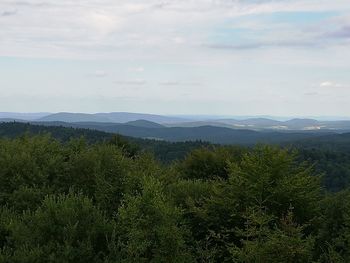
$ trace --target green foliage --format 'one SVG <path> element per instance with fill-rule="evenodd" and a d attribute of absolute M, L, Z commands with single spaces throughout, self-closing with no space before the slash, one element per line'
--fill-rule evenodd
<path fill-rule="evenodd" d="M 63 163 L 62 147 L 58 142 L 47 136 L 35 137 L 31 138 L 27 137 L 22 137 L 11 141 L 7 140 L 0 140 L 0 204 L 4 205 L 8 203 L 9 199 L 13 199 L 15 194 L 22 195 L 18 192 L 22 187 L 22 193 L 24 188 L 31 188 L 40 189 L 48 187 L 50 179 L 59 175 L 63 169 Z"/>
<path fill-rule="evenodd" d="M 305 262 L 311 262 L 312 258 L 313 238 L 305 238 L 303 232 L 303 227 L 297 225 L 293 220 L 293 214 L 291 211 L 284 217 L 280 220 L 279 224 L 274 223 L 274 218 L 263 210 L 259 209 L 251 209 L 247 213 L 246 218 L 245 229 L 237 231 L 242 238 L 241 242 L 242 246 L 237 246 L 233 245 L 230 249 L 234 261 L 239 262 L 277 262 L 275 263 L 284 262 L 288 263 Z M 274 227 L 270 227 L 272 223 Z"/>
<path fill-rule="evenodd" d="M 217 260 L 223 262 L 229 257 L 228 246 L 242 247 L 241 237 L 237 232 L 245 230 L 247 219 L 247 211 L 259 211 L 261 218 L 268 221 L 262 224 L 268 233 L 293 207 L 293 217 L 296 223 L 303 226 L 303 234 L 307 235 L 312 231 L 319 214 L 319 201 L 322 195 L 318 178 L 312 174 L 309 168 L 295 162 L 295 157 L 286 150 L 265 146 L 259 146 L 254 151 L 244 154 L 240 161 L 229 164 L 227 181 L 220 181 L 214 184 L 211 196 L 201 203 L 195 203 L 191 209 L 194 213 L 191 225 L 196 239 L 207 239 L 211 248 L 217 251 Z"/>
<path fill-rule="evenodd" d="M 92 201 L 81 195 L 67 194 L 69 195 L 47 196 L 42 203 L 35 211 L 27 211 L 19 215 L 14 215 L 12 219 L 6 222 L 4 228 L 9 233 L 8 242 L 3 248 L 3 257 L 7 258 L 7 262 L 103 262 L 104 258 L 108 251 L 107 241 L 112 235 L 114 227 L 113 222 L 109 221 L 92 203 Z"/>
<path fill-rule="evenodd" d="M 0 123 L 0 137 L 9 138 L 17 138 L 21 136 L 28 135 L 44 135 L 49 134 L 53 137 L 60 141 L 65 142 L 70 141 L 72 138 L 77 139 L 84 137 L 88 142 L 93 143 L 104 141 L 108 140 L 112 138 L 112 134 L 95 130 L 85 129 L 71 128 L 68 123 L 68 127 L 63 127 L 61 122 L 50 122 L 46 123 L 48 126 L 17 122 L 11 122 L 9 123 Z"/>
<path fill-rule="evenodd" d="M 350 258 L 350 191 L 348 190 L 336 194 L 327 196 L 323 201 L 321 206 L 322 212 L 322 217 L 320 230 L 317 239 L 320 251 L 317 253 L 323 253 L 323 262 L 328 262 L 329 258 L 333 258 L 335 262 L 348 262 Z"/>
<path fill-rule="evenodd" d="M 123 137 L 119 135 L 113 135 L 111 139 L 109 140 L 109 144 L 115 145 L 116 146 L 122 149 L 125 155 L 126 155 L 129 157 L 135 157 L 138 153 L 140 151 L 140 147 L 137 144 L 133 143 L 132 143 Z"/>
<path fill-rule="evenodd" d="M 117 217 L 119 237 L 119 246 L 122 254 L 123 262 L 191 262 L 191 256 L 185 242 L 185 237 L 188 233 L 184 227 L 182 219 L 182 211 L 173 205 L 166 197 L 161 183 L 156 179 L 150 177 L 144 179 L 143 188 L 140 194 L 135 196 L 127 196 L 123 205 L 120 209 Z"/>
<path fill-rule="evenodd" d="M 299 147 L 299 160 L 306 160 L 310 163 L 314 164 L 319 173 L 324 173 L 323 180 L 323 185 L 329 190 L 335 192 L 345 189 L 350 186 L 350 151 L 346 149 L 347 150 L 340 150 L 343 148 L 339 146 L 335 147 L 335 145 L 333 149 L 325 148 L 311 148 L 313 149 Z"/>
<path fill-rule="evenodd" d="M 242 148 L 232 147 L 217 147 L 212 150 L 208 148 L 203 148 L 197 149 L 188 154 L 188 155 L 185 159 L 181 164 L 180 168 L 183 175 L 186 179 L 216 179 L 220 178 L 227 179 L 228 175 L 228 163 L 231 161 L 236 161 L 240 159 L 242 155 Z"/>
<path fill-rule="evenodd" d="M 0 139 L 0 262 L 105 262 L 276 262 L 350 262 L 350 191 L 343 191 L 336 194 L 324 192 L 321 187 L 320 166 L 316 165 L 315 170 L 304 162 L 298 153 L 272 146 L 258 146 L 253 149 L 234 147 L 202 147 L 188 154 L 184 160 L 171 164 L 160 163 L 156 157 L 148 152 L 136 148 L 122 137 L 116 137 L 96 143 L 77 137 L 63 142 L 46 135 L 34 136 L 27 135 L 12 139 Z M 164 147 L 164 142 L 151 142 L 158 146 Z M 183 149 L 177 145 L 169 149 Z"/>
<path fill-rule="evenodd" d="M 229 181 L 227 185 L 234 196 L 238 200 L 240 207 L 244 208 L 256 205 L 260 207 L 266 207 L 271 214 L 277 217 L 281 217 L 292 205 L 295 218 L 298 223 L 304 223 L 313 219 L 317 213 L 318 203 L 321 197 L 321 190 L 319 181 L 319 177 L 313 175 L 311 169 L 303 164 L 296 163 L 296 156 L 287 150 L 282 150 L 274 147 L 264 146 L 258 146 L 254 151 L 245 155 L 240 163 L 230 163 L 230 172 Z"/>

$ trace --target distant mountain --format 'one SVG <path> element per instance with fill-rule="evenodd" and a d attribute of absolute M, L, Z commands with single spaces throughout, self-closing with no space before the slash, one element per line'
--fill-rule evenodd
<path fill-rule="evenodd" d="M 250 118 L 248 119 L 239 120 L 231 119 L 222 119 L 216 120 L 219 122 L 235 124 L 239 124 L 259 126 L 270 126 L 279 125 L 284 122 L 265 118 Z"/>
<path fill-rule="evenodd" d="M 94 114 L 76 113 L 72 113 L 60 112 L 62 113 L 57 113 L 46 116 L 43 117 L 38 119 L 37 121 L 50 122 L 57 122 L 55 121 L 63 122 L 67 122 L 71 123 L 78 122 L 112 122 L 107 118 L 102 116 L 98 116 Z"/>
<path fill-rule="evenodd" d="M 146 128 L 181 127 L 196 128 L 194 127 L 211 126 L 226 128 L 260 131 L 333 131 L 341 133 L 350 132 L 350 120 L 336 120 L 330 121 L 318 120 L 307 118 L 297 118 L 289 120 L 278 120 L 261 117 L 259 118 L 235 119 L 213 118 L 213 116 L 208 119 L 203 119 L 208 116 L 192 116 L 184 117 L 149 114 L 122 112 L 100 113 L 91 114 L 83 113 L 76 113 L 63 112 L 54 114 L 40 113 L 0 113 L 0 121 L 4 122 L 11 121 L 19 121 L 57 122 L 74 123 L 99 123 L 125 124 L 127 125 Z"/>
<path fill-rule="evenodd" d="M 124 123 L 132 121 L 143 120 L 144 120 L 161 124 L 166 123 L 170 123 L 181 122 L 190 121 L 191 119 L 176 117 L 159 115 L 151 114 L 133 113 L 125 112 L 113 112 L 111 113 L 99 113 L 95 114 L 97 116 L 101 116 L 107 118 L 112 122 L 117 123 Z"/>
<path fill-rule="evenodd" d="M 0 118 L 0 123 L 15 122 L 29 122 L 26 120 L 16 119 L 12 118 Z"/>
<path fill-rule="evenodd" d="M 133 121 L 143 120 L 157 123 L 161 124 L 162 123 L 166 123 L 183 122 L 187 120 L 182 118 L 164 116 L 160 115 L 147 114 L 133 113 L 124 112 L 102 113 L 91 114 L 81 113 L 70 113 L 62 112 L 60 113 L 53 114 L 37 119 L 37 121 L 50 121 L 73 122 L 94 122 L 117 123 L 125 123 Z"/>
<path fill-rule="evenodd" d="M 264 130 L 287 131 L 336 131 L 343 132 L 350 131 L 350 121 L 347 120 L 343 121 L 319 121 L 312 119 L 294 119 L 286 121 L 280 121 L 263 118 L 253 118 L 249 119 L 242 120 L 228 119 L 221 119 L 206 121 L 187 122 L 181 123 L 177 123 L 167 124 L 168 127 L 199 127 L 205 125 L 209 125 L 213 126 L 230 128 L 235 129 L 246 129 L 258 131 Z"/>
<path fill-rule="evenodd" d="M 166 127 L 162 125 L 157 123 L 145 120 L 138 120 L 134 121 L 131 121 L 124 124 L 137 127 L 152 128 L 162 128 Z"/>
<path fill-rule="evenodd" d="M 8 119 L 25 120 L 35 120 L 51 114 L 52 113 L 44 113 L 46 112 L 38 113 L 25 113 L 7 112 L 0 112 L 0 119 Z"/>
<path fill-rule="evenodd" d="M 236 128 L 231 125 L 232 124 L 223 123 L 215 121 L 187 121 L 189 122 L 173 123 L 169 123 L 163 124 L 164 126 L 169 127 L 193 127 L 210 126 L 220 127 L 231 128 Z"/>
<path fill-rule="evenodd" d="M 319 129 L 327 127 L 325 126 L 327 125 L 322 125 L 321 122 L 318 121 L 313 119 L 290 119 L 292 120 L 285 121 L 284 124 L 286 126 L 290 129 L 299 130 L 315 130 Z"/>
<path fill-rule="evenodd" d="M 139 138 L 161 140 L 173 142 L 193 141 L 200 140 L 218 144 L 228 144 L 251 145 L 258 143 L 279 143 L 317 137 L 326 134 L 324 133 L 310 131 L 298 132 L 259 131 L 209 126 L 193 127 L 162 127 L 158 128 L 154 127 L 145 127 L 135 126 L 128 124 L 124 124 L 83 122 L 75 123 L 53 122 L 34 122 L 33 124 L 52 126 L 59 126 L 97 130 L 112 133 L 117 133 L 126 136 Z"/>
<path fill-rule="evenodd" d="M 276 130 L 288 130 L 288 127 L 282 121 L 278 121 L 269 119 L 261 118 L 252 118 L 250 119 L 239 120 L 233 119 L 221 119 L 202 121 L 188 122 L 178 123 L 166 124 L 166 126 L 171 127 L 198 127 L 207 125 L 219 127 L 223 127 L 235 129 L 242 129 L 261 130 L 265 129 Z"/>

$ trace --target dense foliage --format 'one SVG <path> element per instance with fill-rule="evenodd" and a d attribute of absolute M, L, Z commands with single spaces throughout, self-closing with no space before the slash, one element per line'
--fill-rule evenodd
<path fill-rule="evenodd" d="M 196 150 L 203 147 L 217 151 L 222 151 L 223 155 L 216 155 L 217 163 L 224 162 L 228 151 L 242 150 L 242 147 L 219 147 L 210 143 L 201 141 L 173 142 L 127 137 L 95 130 L 63 127 L 64 126 L 54 126 L 59 124 L 54 122 L 51 126 L 35 125 L 27 123 L 12 122 L 10 123 L 0 123 L 0 138 L 15 138 L 24 135 L 31 135 L 48 134 L 62 142 L 67 142 L 73 138 L 77 139 L 84 137 L 88 143 L 109 142 L 123 149 L 126 154 L 130 157 L 141 152 L 148 152 L 155 156 L 155 158 L 164 164 L 169 164 L 177 160 L 184 160 L 189 152 L 195 151 L 190 158 L 196 158 Z M 323 135 L 317 138 L 313 138 L 285 143 L 281 146 L 298 150 L 298 160 L 301 162 L 306 161 L 313 165 L 318 174 L 322 174 L 322 185 L 328 190 L 334 192 L 343 190 L 350 186 L 350 132 L 345 134 Z M 198 158 L 202 158 L 202 163 L 198 160 L 198 165 L 205 166 L 206 158 L 209 160 L 215 156 L 208 151 L 206 154 L 201 154 Z"/>
<path fill-rule="evenodd" d="M 189 153 L 184 159 L 167 165 L 159 163 L 151 154 L 138 150 L 118 136 L 98 143 L 89 143 L 81 138 L 63 142 L 46 135 L 34 136 L 23 136 L 13 139 L 0 139 L 0 262 L 159 262 L 350 262 L 350 192 L 345 190 L 334 194 L 324 191 L 321 186 L 321 178 L 316 170 L 300 159 L 300 155 L 289 150 L 263 145 L 251 149 L 235 147 L 203 147 Z"/>

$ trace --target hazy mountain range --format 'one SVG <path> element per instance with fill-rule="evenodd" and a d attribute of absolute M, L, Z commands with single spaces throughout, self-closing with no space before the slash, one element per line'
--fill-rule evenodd
<path fill-rule="evenodd" d="M 98 113 L 94 114 L 76 113 L 57 113 L 53 114 L 39 113 L 0 113 L 0 122 L 27 122 L 33 124 L 48 126 L 58 126 L 90 129 L 112 133 L 118 133 L 127 136 L 159 140 L 174 141 L 186 141 L 201 140 L 214 143 L 227 144 L 254 144 L 259 142 L 268 143 L 278 143 L 296 140 L 314 138 L 320 136 L 350 132 L 350 121 L 345 120 L 331 121 L 321 121 L 313 119 L 293 119 L 284 121 L 265 118 L 233 119 L 228 118 L 224 119 L 200 119 L 194 120 L 189 117 L 180 117 L 145 114 L 121 112 L 113 113 Z"/>
<path fill-rule="evenodd" d="M 133 113 L 125 112 L 115 112 L 111 113 L 97 113 L 93 114 L 77 113 L 58 113 L 45 116 L 36 120 L 41 121 L 51 121 L 74 122 L 93 122 L 116 123 L 124 123 L 132 121 L 143 120 L 149 121 L 162 124 L 163 123 L 171 123 L 184 122 L 189 120 L 184 118 L 166 116 L 150 114 Z"/>
<path fill-rule="evenodd" d="M 350 131 L 350 120 L 334 120 L 330 121 L 311 119 L 299 119 L 279 120 L 268 118 L 257 117 L 245 119 L 223 118 L 206 117 L 184 116 L 179 117 L 175 116 L 168 116 L 149 114 L 122 112 L 88 114 L 84 113 L 73 113 L 63 112 L 54 114 L 44 113 L 0 113 L 0 120 L 5 121 L 14 121 L 12 120 L 23 121 L 50 122 L 61 122 L 74 123 L 79 122 L 114 123 L 125 123 L 137 121 L 134 126 L 148 127 L 150 126 L 160 128 L 161 126 L 166 127 L 192 127 L 211 126 L 229 128 L 234 129 L 265 130 L 286 131 L 290 130 L 305 131 L 309 130 L 312 131 L 324 130 L 333 131 Z M 148 123 L 153 121 L 153 124 Z"/>

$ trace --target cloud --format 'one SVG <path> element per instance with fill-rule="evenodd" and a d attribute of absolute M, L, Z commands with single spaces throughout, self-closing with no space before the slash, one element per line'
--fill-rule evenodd
<path fill-rule="evenodd" d="M 321 95 L 317 92 L 307 92 L 305 93 L 304 94 L 304 95 L 309 96 L 316 96 Z"/>
<path fill-rule="evenodd" d="M 176 81 L 162 81 L 164 82 L 160 82 L 159 85 L 168 86 L 179 86 L 180 84 L 180 82 Z"/>
<path fill-rule="evenodd" d="M 327 35 L 335 38 L 343 38 L 345 39 L 350 38 L 350 25 L 345 25 L 347 26 L 343 26 L 340 30 L 333 32 Z"/>
<path fill-rule="evenodd" d="M 106 35 L 113 32 L 118 29 L 122 27 L 122 19 L 116 16 L 103 12 L 95 12 L 95 11 L 88 14 L 84 16 L 84 22 L 90 27 L 97 33 Z"/>
<path fill-rule="evenodd" d="M 163 81 L 158 83 L 160 84 L 158 85 L 167 86 L 198 86 L 202 85 L 202 83 L 193 81 L 194 82 L 188 82 L 172 81 Z"/>
<path fill-rule="evenodd" d="M 141 79 L 137 80 L 120 80 L 113 82 L 119 85 L 125 85 L 140 86 L 145 85 L 148 83 L 144 80 Z"/>
<path fill-rule="evenodd" d="M 312 11 L 317 12 L 335 10 L 346 10 L 346 3 L 342 0 L 300 0 L 296 1 L 288 0 L 283 1 L 273 0 L 258 1 L 252 0 L 152 0 L 146 1 L 132 0 L 128 1 L 116 0 L 87 0 L 83 1 L 65 0 L 56 1 L 50 0 L 0 0 L 0 9 L 11 10 L 16 7 L 22 14 L 17 21 L 12 21 L 1 26 L 0 37 L 6 39 L 5 43 L 0 43 L 0 55 L 30 56 L 34 57 L 103 58 L 136 57 L 140 54 L 152 57 L 156 55 L 163 58 L 170 55 L 179 59 L 188 57 L 184 51 L 199 49 L 204 46 L 200 43 L 207 43 L 208 37 L 217 26 L 226 23 L 232 19 L 247 16 L 253 20 L 255 15 L 283 12 L 295 12 Z M 217 49 L 256 49 L 264 47 L 296 47 L 313 46 L 310 44 L 286 39 L 282 36 L 279 43 L 272 36 L 283 35 L 284 28 L 271 30 L 270 39 L 265 39 L 260 35 L 246 44 L 229 44 L 220 42 L 209 45 Z M 260 20 L 255 24 L 262 24 Z"/>
<path fill-rule="evenodd" d="M 132 72 L 141 73 L 145 71 L 146 70 L 142 67 L 136 67 L 132 68 L 129 68 L 128 71 Z"/>
<path fill-rule="evenodd" d="M 11 3 L 11 5 L 16 6 L 20 6 L 35 7 L 50 6 L 54 5 L 51 1 L 51 3 L 47 1 L 47 2 L 31 0 L 27 1 L 7 1 Z M 7 0 L 3 1 L 6 3 L 6 1 Z"/>
<path fill-rule="evenodd" d="M 18 11 L 17 10 L 14 10 L 10 11 L 2 11 L 4 12 L 0 13 L 0 17 L 1 15 L 3 17 L 16 15 Z"/>
<path fill-rule="evenodd" d="M 248 50 L 252 49 L 271 48 L 307 48 L 319 46 L 319 44 L 311 41 L 304 41 L 300 40 L 302 41 L 288 41 L 266 42 L 255 42 L 240 44 L 207 44 L 203 46 L 205 46 L 213 49 L 232 50 Z"/>
<path fill-rule="evenodd" d="M 322 82 L 318 85 L 322 88 L 348 88 L 349 86 L 350 85 L 340 84 L 342 83 L 337 83 L 329 81 L 325 81 L 323 82 Z"/>
<path fill-rule="evenodd" d="M 106 77 L 108 75 L 106 71 L 100 70 L 95 71 L 92 75 L 92 76 L 100 78 Z"/>

